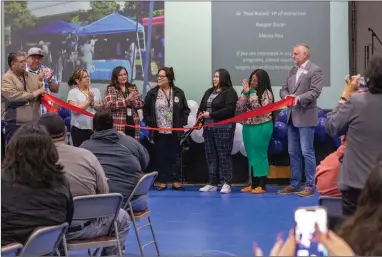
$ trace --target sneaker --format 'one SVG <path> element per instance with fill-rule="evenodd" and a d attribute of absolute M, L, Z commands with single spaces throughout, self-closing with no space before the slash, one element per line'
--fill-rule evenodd
<path fill-rule="evenodd" d="M 220 193 L 225 194 L 227 194 L 231 192 L 231 186 L 229 186 L 229 185 L 225 183 L 222 187 L 220 191 Z"/>
<path fill-rule="evenodd" d="M 297 193 L 298 195 L 302 197 L 306 197 L 314 195 L 313 189 L 309 188 L 305 187 L 307 188 L 305 188 L 301 191 Z"/>
<path fill-rule="evenodd" d="M 198 190 L 201 192 L 216 192 L 217 190 L 217 186 L 210 185 L 206 185 Z"/>
<path fill-rule="evenodd" d="M 290 186 L 285 186 L 287 187 L 282 188 L 284 189 L 278 190 L 278 194 L 293 194 L 298 193 L 298 191 Z"/>

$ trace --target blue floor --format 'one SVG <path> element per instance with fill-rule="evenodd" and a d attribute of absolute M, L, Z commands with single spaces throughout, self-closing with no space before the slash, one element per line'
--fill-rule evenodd
<path fill-rule="evenodd" d="M 149 206 L 152 211 L 152 219 L 162 256 L 253 256 L 252 243 L 257 242 L 267 256 L 275 241 L 277 235 L 281 232 L 286 236 L 293 225 L 293 214 L 296 207 L 317 205 L 318 199 L 318 194 L 311 197 L 302 198 L 296 195 L 277 195 L 278 187 L 268 187 L 268 193 L 261 195 L 256 195 L 245 193 L 240 193 L 240 187 L 233 188 L 232 194 L 223 195 L 218 192 L 210 193 L 202 193 L 198 191 L 199 187 L 188 186 L 185 192 L 174 191 L 170 189 L 161 192 L 155 191 L 150 191 L 150 199 Z M 128 256 L 139 256 L 139 251 L 133 228 L 129 233 L 126 243 L 126 251 Z M 141 231 L 142 239 L 146 242 L 150 240 L 149 227 Z M 145 249 L 146 256 L 154 256 L 156 248 L 152 245 Z"/>

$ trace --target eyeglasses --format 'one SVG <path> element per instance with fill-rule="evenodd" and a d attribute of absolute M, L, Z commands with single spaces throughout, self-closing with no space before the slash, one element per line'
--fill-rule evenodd
<path fill-rule="evenodd" d="M 157 75 L 157 78 L 160 79 L 166 78 L 166 76 L 161 75 Z"/>
<path fill-rule="evenodd" d="M 25 60 L 15 60 L 12 62 L 22 63 L 20 64 L 25 64 L 28 62 Z"/>

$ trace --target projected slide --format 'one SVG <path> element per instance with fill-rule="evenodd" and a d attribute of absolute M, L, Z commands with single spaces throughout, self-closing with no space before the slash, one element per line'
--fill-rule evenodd
<path fill-rule="evenodd" d="M 150 20 L 149 7 L 150 1 L 106 1 L 58 2 L 47 5 L 46 2 L 30 1 L 20 2 L 8 1 L 4 3 L 5 12 L 4 19 L 5 27 L 8 32 L 4 42 L 6 54 L 10 52 L 22 50 L 26 52 L 32 47 L 40 47 L 44 53 L 43 64 L 54 70 L 56 78 L 61 82 L 59 97 L 66 99 L 70 87 L 65 87 L 66 82 L 76 68 L 84 68 L 89 72 L 93 87 L 99 88 L 102 94 L 111 80 L 112 70 L 119 65 L 125 67 L 129 74 L 129 78 L 137 85 L 141 92 L 148 91 L 142 86 L 145 75 L 152 82 L 156 81 L 156 76 L 158 68 L 164 65 L 165 50 L 164 45 L 164 1 L 154 1 L 154 9 Z M 150 54 L 149 73 L 144 75 L 145 55 Z M 151 49 L 147 49 L 148 35 L 149 26 L 151 26 Z M 24 16 L 22 20 L 13 13 L 20 13 Z"/>
<path fill-rule="evenodd" d="M 265 69 L 269 74 L 273 86 L 280 86 L 283 82 L 287 73 L 292 67 L 294 63 L 291 57 L 293 46 L 297 43 L 307 43 L 311 49 L 311 60 L 322 68 L 324 73 L 324 85 L 330 87 L 330 2 L 225 2 L 213 1 L 212 6 L 212 69 L 225 68 L 231 73 L 233 85 L 241 85 L 241 81 L 248 78 L 251 72 L 256 69 Z"/>

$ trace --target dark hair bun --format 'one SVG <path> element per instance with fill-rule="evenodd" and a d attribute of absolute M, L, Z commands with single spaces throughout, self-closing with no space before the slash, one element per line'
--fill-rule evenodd
<path fill-rule="evenodd" d="M 74 78 L 73 77 L 69 77 L 68 82 L 67 82 L 70 87 L 74 86 L 76 83 Z"/>

